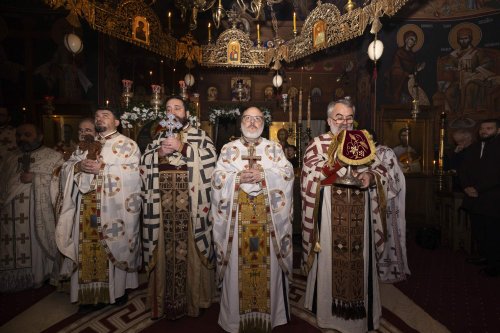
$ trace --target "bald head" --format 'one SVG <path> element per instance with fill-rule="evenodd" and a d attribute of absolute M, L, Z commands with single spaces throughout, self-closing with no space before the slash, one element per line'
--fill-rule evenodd
<path fill-rule="evenodd" d="M 83 118 L 79 123 L 78 128 L 78 132 L 79 140 L 83 142 L 86 135 L 90 135 L 94 137 L 96 136 L 96 131 L 94 121 L 92 118 Z"/>
<path fill-rule="evenodd" d="M 473 140 L 473 136 L 471 132 L 466 130 L 458 130 L 452 134 L 453 138 L 453 139 L 456 145 L 459 146 L 463 146 L 463 148 L 465 148 L 471 144 Z"/>

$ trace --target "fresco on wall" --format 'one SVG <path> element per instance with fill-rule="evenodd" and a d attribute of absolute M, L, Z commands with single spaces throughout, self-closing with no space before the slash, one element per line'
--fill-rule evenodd
<path fill-rule="evenodd" d="M 417 85 L 419 74 L 426 66 L 426 61 L 418 61 L 417 54 L 424 44 L 424 34 L 421 28 L 414 24 L 407 24 L 398 29 L 396 39 L 398 48 L 394 54 L 392 60 L 392 64 L 386 76 L 387 89 L 385 90 L 387 99 L 392 103 L 399 104 L 405 104 L 410 102 L 414 99 L 418 97 L 421 105 L 429 105 L 429 100 L 424 90 Z"/>
<path fill-rule="evenodd" d="M 453 112 L 461 111 L 466 113 L 481 110 L 487 110 L 493 107 L 492 98 L 499 98 L 500 89 L 500 50 L 478 47 L 481 41 L 482 31 L 476 24 L 469 22 L 462 22 L 451 29 L 448 36 L 448 40 L 453 50 L 448 54 L 438 58 L 437 67 L 437 74 L 438 90 L 433 97 L 436 105 L 444 105 L 445 110 Z"/>
<path fill-rule="evenodd" d="M 401 17 L 411 19 L 439 20 L 444 19 L 460 19 L 466 17 L 490 15 L 498 11 L 498 1 L 494 0 L 429 0 L 424 2 L 420 1 L 415 1 L 409 4 L 401 11 L 396 16 Z"/>
<path fill-rule="evenodd" d="M 378 68 L 385 78 L 381 90 L 377 94 L 383 104 L 410 104 L 417 96 L 420 105 L 428 105 L 441 106 L 452 116 L 488 111 L 499 110 L 500 100 L 500 42 L 498 38 L 498 22 L 500 15 L 498 10 L 496 15 L 453 22 L 417 21 L 392 22 L 385 24 L 381 37 L 386 47 Z"/>

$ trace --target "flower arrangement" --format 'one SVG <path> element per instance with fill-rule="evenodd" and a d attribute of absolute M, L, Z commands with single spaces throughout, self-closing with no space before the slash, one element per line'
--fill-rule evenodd
<path fill-rule="evenodd" d="M 218 107 L 211 107 L 209 110 L 209 120 L 212 124 L 216 124 L 218 118 L 219 119 L 236 120 L 241 116 L 241 112 L 239 108 L 225 107 L 220 106 Z M 258 108 L 263 112 L 264 116 L 265 125 L 267 126 L 271 124 L 272 120 L 271 114 L 270 110 L 264 107 Z"/>
<path fill-rule="evenodd" d="M 123 128 L 132 128 L 136 124 L 142 124 L 146 123 L 150 121 L 160 121 L 165 119 L 166 113 L 162 111 L 157 113 L 153 108 L 142 103 L 133 106 L 129 106 L 122 114 L 120 118 L 121 124 Z M 196 116 L 189 115 L 188 120 L 192 126 L 198 127 L 200 124 Z"/>

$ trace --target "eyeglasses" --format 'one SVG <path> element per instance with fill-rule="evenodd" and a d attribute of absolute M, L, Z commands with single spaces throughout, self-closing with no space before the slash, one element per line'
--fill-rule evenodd
<path fill-rule="evenodd" d="M 262 116 L 256 116 L 244 115 L 242 118 L 243 122 L 248 123 L 252 122 L 252 121 L 256 123 L 262 123 L 264 119 L 263 118 Z"/>
<path fill-rule="evenodd" d="M 353 116 L 350 116 L 344 117 L 340 115 L 335 116 L 337 117 L 331 118 L 335 123 L 339 124 L 345 122 L 348 124 L 352 124 L 354 120 Z"/>

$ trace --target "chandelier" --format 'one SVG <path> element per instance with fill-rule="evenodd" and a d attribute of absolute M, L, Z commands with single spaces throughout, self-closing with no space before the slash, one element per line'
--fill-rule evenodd
<path fill-rule="evenodd" d="M 282 62 L 293 62 L 362 35 L 369 24 L 376 31 L 380 30 L 381 24 L 379 18 L 383 16 L 393 16 L 409 0 L 367 0 L 362 3 L 349 0 L 343 8 L 339 9 L 335 4 L 318 1 L 315 8 L 309 12 L 301 27 L 297 30 L 296 13 L 293 14 L 293 38 L 285 41 L 278 34 L 278 24 L 273 7 L 284 0 L 233 0 L 231 8 L 224 8 L 222 0 L 175 0 L 174 4 L 181 12 L 181 17 L 185 20 L 189 18 L 189 29 L 194 30 L 198 28 L 197 18 L 200 13 L 212 10 L 213 25 L 218 28 L 223 20 L 228 20 L 231 25 L 216 38 L 213 42 L 208 28 L 209 39 L 207 45 L 200 44 L 201 51 L 189 54 L 189 67 L 197 63 L 203 66 L 212 67 L 258 68 L 267 67 L 278 70 Z M 146 1 L 142 0 L 106 0 L 98 2 L 93 0 L 43 0 L 47 5 L 54 9 L 64 8 L 70 11 L 70 15 L 75 15 L 88 21 L 93 29 L 152 51 L 168 59 L 179 60 L 179 48 L 186 49 L 186 38 L 182 40 L 174 38 L 171 33 L 171 28 L 164 28 L 160 19 L 150 6 L 157 0 Z M 273 41 L 264 47 L 260 42 L 260 29 L 254 41 L 248 32 L 236 28 L 243 17 L 250 17 L 253 25 L 263 20 L 265 5 L 269 8 L 274 35 Z M 198 42 L 189 36 L 188 41 L 197 48 Z M 167 19 L 170 25 L 171 17 Z"/>

